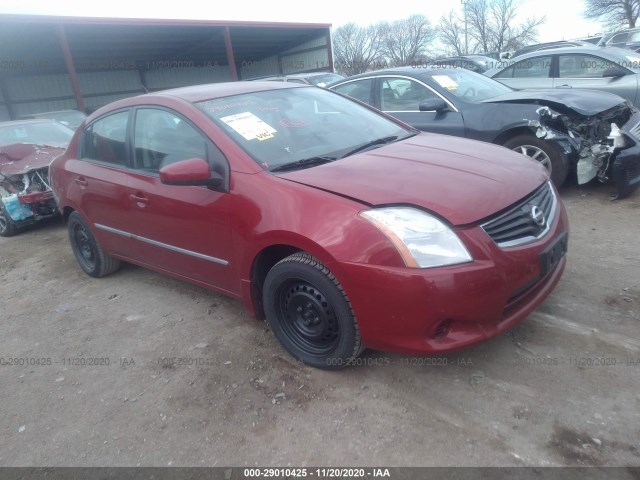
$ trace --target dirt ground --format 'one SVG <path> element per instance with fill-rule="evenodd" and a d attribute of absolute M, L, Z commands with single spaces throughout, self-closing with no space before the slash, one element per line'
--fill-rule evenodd
<path fill-rule="evenodd" d="M 14 238 L 0 238 L 0 466 L 228 466 L 232 465 L 313 466 L 521 466 L 589 465 L 640 466 L 640 191 L 625 200 L 610 202 L 608 186 L 568 187 L 561 192 L 570 215 L 571 231 L 567 270 L 558 288 L 540 309 L 511 331 L 480 346 L 434 360 L 366 351 L 361 366 L 337 372 L 318 371 L 295 363 L 277 343 L 265 324 L 248 316 L 239 302 L 129 264 L 107 279 L 91 279 L 81 272 L 71 252 L 64 227 L 58 221 L 38 226 Z"/>

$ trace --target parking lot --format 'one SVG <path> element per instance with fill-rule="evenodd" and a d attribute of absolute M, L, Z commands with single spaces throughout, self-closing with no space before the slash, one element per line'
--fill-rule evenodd
<path fill-rule="evenodd" d="M 569 186 L 561 192 L 570 216 L 571 232 L 567 269 L 559 286 L 540 309 L 511 331 L 482 345 L 440 358 L 415 358 L 367 350 L 356 367 L 337 372 L 319 371 L 297 363 L 280 347 L 265 324 L 248 316 L 239 302 L 129 264 L 104 280 L 87 277 L 78 267 L 70 249 L 65 228 L 55 220 L 12 238 L 0 238 L 0 297 L 2 301 L 0 328 L 0 405 L 0 464 L 7 466 L 211 466 L 252 465 L 473 466 L 640 465 L 640 251 L 638 247 L 640 191 L 621 201 L 610 202 L 608 186 L 591 185 L 584 187 Z"/>

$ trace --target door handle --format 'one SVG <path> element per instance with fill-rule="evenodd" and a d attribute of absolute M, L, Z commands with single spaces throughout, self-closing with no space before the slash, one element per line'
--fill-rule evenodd
<path fill-rule="evenodd" d="M 79 186 L 85 187 L 89 184 L 88 183 L 84 177 L 79 177 L 74 180 L 76 184 L 81 185 Z"/>
<path fill-rule="evenodd" d="M 134 201 L 140 206 L 145 206 L 149 202 L 148 198 L 143 195 L 144 194 L 138 192 L 138 193 L 134 194 L 130 194 L 128 195 L 130 199 Z"/>
<path fill-rule="evenodd" d="M 562 85 L 555 87 L 557 88 L 572 88 L 572 86 L 567 84 Z"/>

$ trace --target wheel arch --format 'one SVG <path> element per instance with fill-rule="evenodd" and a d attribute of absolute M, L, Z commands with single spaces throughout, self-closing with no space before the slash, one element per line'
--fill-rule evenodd
<path fill-rule="evenodd" d="M 493 143 L 501 146 L 509 140 L 519 135 L 534 135 L 530 127 L 526 126 L 520 126 L 518 127 L 514 127 L 500 133 L 492 142 Z"/>
<path fill-rule="evenodd" d="M 272 267 L 283 259 L 295 253 L 305 252 L 313 256 L 326 265 L 334 261 L 334 257 L 318 244 L 305 237 L 292 237 L 290 233 L 286 233 L 288 238 L 272 238 L 261 245 L 253 255 L 247 260 L 243 278 L 248 278 L 243 283 L 243 298 L 246 305 L 253 314 L 259 319 L 265 318 L 262 302 L 262 289 L 267 274 Z"/>
<path fill-rule="evenodd" d="M 63 222 L 66 224 L 68 221 L 69 217 L 75 210 L 75 209 L 69 206 L 67 206 L 63 207 L 61 214 L 62 213 Z"/>

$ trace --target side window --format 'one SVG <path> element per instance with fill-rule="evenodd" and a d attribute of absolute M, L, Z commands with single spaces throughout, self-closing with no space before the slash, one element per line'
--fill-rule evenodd
<path fill-rule="evenodd" d="M 419 104 L 430 99 L 439 98 L 435 93 L 423 85 L 415 81 L 403 78 L 381 78 L 381 109 L 384 111 L 419 111 Z"/>
<path fill-rule="evenodd" d="M 542 56 L 523 60 L 514 64 L 511 68 L 513 69 L 513 78 L 548 78 L 549 76 L 552 56 Z"/>
<path fill-rule="evenodd" d="M 617 67 L 615 63 L 598 57 L 587 55 L 562 55 L 559 59 L 559 78 L 602 78 L 605 71 L 610 68 Z"/>
<path fill-rule="evenodd" d="M 207 159 L 205 139 L 196 130 L 181 117 L 165 110 L 149 108 L 137 109 L 135 118 L 134 137 L 135 161 L 135 168 L 154 172 L 169 164 L 192 158 L 198 158 Z"/>
<path fill-rule="evenodd" d="M 627 42 L 627 38 L 629 34 L 627 32 L 623 32 L 613 36 L 607 43 L 608 44 L 625 43 Z"/>
<path fill-rule="evenodd" d="M 129 115 L 129 111 L 122 111 L 100 119 L 88 126 L 83 132 L 82 157 L 85 158 L 120 165 L 127 165 L 127 153 L 125 145 Z"/>
<path fill-rule="evenodd" d="M 514 66 L 511 66 L 497 73 L 493 78 L 513 78 L 514 74 Z"/>
<path fill-rule="evenodd" d="M 364 79 L 346 83 L 335 87 L 334 90 L 342 94 L 349 96 L 366 103 L 371 104 L 371 92 L 373 81 L 373 79 Z"/>

